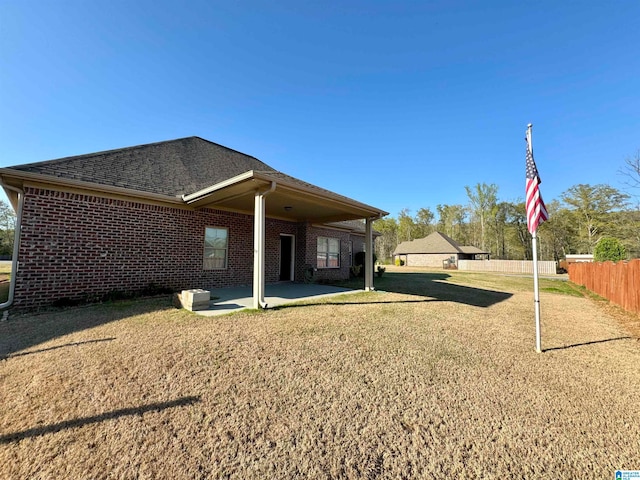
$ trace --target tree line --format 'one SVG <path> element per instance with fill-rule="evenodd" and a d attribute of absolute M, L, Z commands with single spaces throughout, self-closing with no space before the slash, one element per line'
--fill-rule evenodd
<path fill-rule="evenodd" d="M 5 201 L 0 200 L 0 256 L 11 256 L 13 252 L 14 236 L 16 218 L 12 207 L 8 205 Z"/>
<path fill-rule="evenodd" d="M 376 241 L 376 254 L 380 260 L 390 261 L 394 250 L 399 243 L 424 237 L 435 231 L 443 232 L 461 245 L 472 245 L 490 253 L 492 258 L 501 259 L 527 260 L 532 259 L 531 237 L 527 228 L 525 201 L 510 202 L 499 199 L 499 187 L 495 184 L 478 183 L 474 186 L 465 186 L 468 204 L 438 204 L 435 212 L 428 208 L 420 208 L 413 217 L 409 209 L 402 209 L 396 218 L 390 217 L 377 220 L 372 225 L 381 234 Z M 623 245 L 629 258 L 640 258 L 640 202 L 629 194 L 605 184 L 578 184 L 567 189 L 559 198 L 546 202 L 549 219 L 538 228 L 539 259 L 561 261 L 568 254 L 592 254 L 599 241 L 604 238 L 615 238 Z M 623 168 L 619 171 L 626 179 L 625 183 L 632 191 L 640 190 L 640 149 L 634 157 L 627 159 Z"/>

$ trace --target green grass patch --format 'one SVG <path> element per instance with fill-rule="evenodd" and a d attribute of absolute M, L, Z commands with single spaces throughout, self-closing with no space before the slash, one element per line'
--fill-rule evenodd
<path fill-rule="evenodd" d="M 563 281 L 548 281 L 543 285 L 541 285 L 540 289 L 542 292 L 582 297 L 585 295 L 585 288 Z"/>

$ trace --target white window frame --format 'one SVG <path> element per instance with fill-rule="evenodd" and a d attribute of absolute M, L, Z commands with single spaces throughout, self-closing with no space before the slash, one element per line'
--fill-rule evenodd
<path fill-rule="evenodd" d="M 317 238 L 317 253 L 316 260 L 318 269 L 336 269 L 340 268 L 341 259 L 340 244 L 340 238 L 319 236 Z M 337 265 L 329 266 L 332 257 L 337 259 Z M 330 250 L 332 243 L 337 243 L 337 250 Z M 321 257 L 324 257 L 324 265 L 320 264 L 322 263 Z M 320 250 L 324 247 L 324 251 Z"/>
<path fill-rule="evenodd" d="M 228 227 L 209 226 L 205 227 L 204 236 L 203 261 L 203 270 L 226 270 L 228 267 L 228 257 L 229 235 L 229 231 Z M 207 247 L 207 234 L 208 230 L 225 231 L 225 243 L 224 248 L 216 248 L 212 246 Z M 207 261 L 210 259 L 217 259 L 221 257 L 216 255 L 216 251 L 218 253 L 224 252 L 224 266 L 213 266 L 213 261 Z M 218 238 L 217 236 L 212 238 Z M 211 252 L 214 255 L 210 255 Z"/>

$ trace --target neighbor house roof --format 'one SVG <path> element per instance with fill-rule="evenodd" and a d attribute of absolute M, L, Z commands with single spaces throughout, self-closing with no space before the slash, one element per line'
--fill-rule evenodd
<path fill-rule="evenodd" d="M 406 241 L 399 244 L 394 251 L 394 255 L 409 254 L 453 254 L 457 253 L 470 254 L 488 254 L 475 246 L 461 246 L 455 241 L 444 233 L 438 232 L 434 232 L 426 237 L 410 241 Z"/>
<path fill-rule="evenodd" d="M 473 246 L 459 246 L 460 250 L 461 249 L 462 253 L 469 254 L 488 254 L 489 252 L 484 251 L 477 247 Z"/>
<path fill-rule="evenodd" d="M 300 221 L 335 221 L 385 216 L 387 212 L 300 180 L 278 171 L 256 158 L 195 136 L 180 139 L 14 166 L 0 169 L 2 184 L 20 187 L 26 183 L 58 184 L 67 188 L 78 188 L 144 197 L 165 202 L 190 205 L 195 208 L 222 208 L 253 213 L 255 192 L 270 188 L 278 190 L 269 196 L 267 215 Z"/>

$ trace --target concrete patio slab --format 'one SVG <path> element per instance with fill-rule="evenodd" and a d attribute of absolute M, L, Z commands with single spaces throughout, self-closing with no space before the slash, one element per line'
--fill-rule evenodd
<path fill-rule="evenodd" d="M 274 307 L 305 300 L 316 300 L 321 298 L 343 294 L 360 292 L 364 290 L 356 290 L 326 285 L 310 284 L 286 283 L 268 284 L 265 288 L 265 300 L 268 309 Z M 211 301 L 209 309 L 193 312 L 205 316 L 212 316 L 226 314 L 253 307 L 252 287 L 246 286 L 244 287 L 236 287 L 216 289 L 211 289 L 211 296 L 216 298 Z"/>

